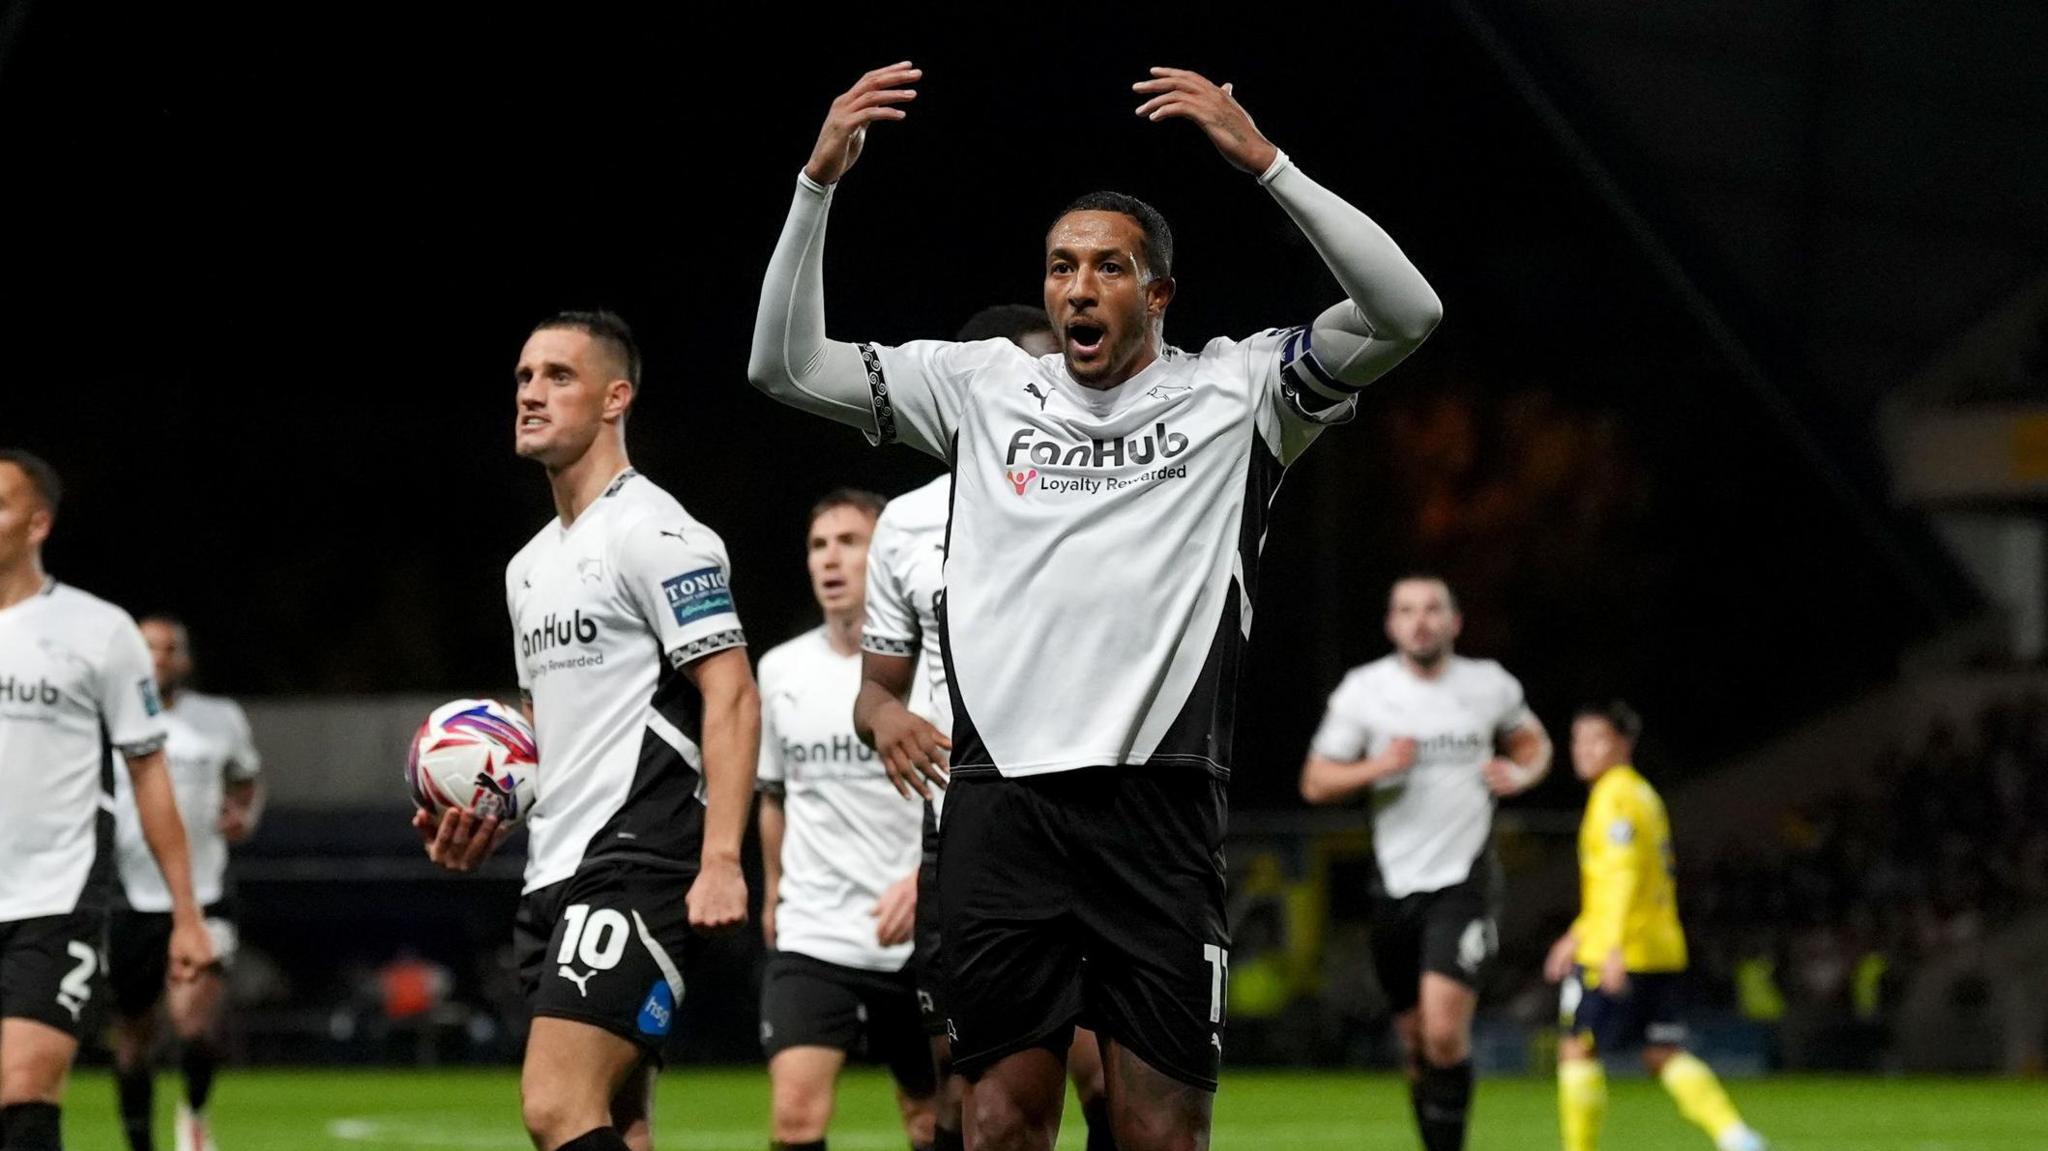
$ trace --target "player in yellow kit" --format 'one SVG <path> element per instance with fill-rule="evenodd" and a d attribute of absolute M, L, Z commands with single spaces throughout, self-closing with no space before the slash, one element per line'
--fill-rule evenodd
<path fill-rule="evenodd" d="M 1564 1151 L 1596 1151 L 1606 1108 L 1606 1081 L 1600 1055 L 1640 1044 L 1645 1064 L 1673 1097 L 1684 1117 L 1711 1135 L 1720 1151 L 1761 1151 L 1765 1141 L 1743 1121 L 1710 1068 L 1685 1049 L 1686 1031 L 1679 1008 L 1688 950 L 1678 917 L 1669 822 L 1656 790 L 1631 765 L 1642 722 L 1627 704 L 1583 708 L 1574 718 L 1571 750 L 1575 773 L 1592 787 L 1577 843 L 1583 890 L 1580 916 L 1552 948 L 1546 964 L 1546 978 L 1562 984 L 1559 1059 L 1559 1102 Z"/>

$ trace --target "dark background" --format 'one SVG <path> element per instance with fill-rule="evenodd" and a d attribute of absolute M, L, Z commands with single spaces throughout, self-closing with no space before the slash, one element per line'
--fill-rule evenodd
<path fill-rule="evenodd" d="M 0 24 L 0 127 L 8 233 L 0 302 L 0 440 L 50 457 L 71 488 L 47 561 L 56 575 L 138 611 L 171 610 L 190 620 L 211 688 L 241 695 L 487 689 L 510 683 L 501 565 L 551 514 L 543 476 L 510 454 L 511 365 L 528 326 L 557 307 L 608 305 L 639 328 L 649 376 L 628 434 L 635 463 L 725 536 L 757 651 L 814 622 L 800 555 L 804 510 L 830 485 L 906 491 L 939 465 L 765 400 L 742 378 L 760 276 L 826 103 L 867 68 L 909 56 L 928 72 L 909 121 L 880 128 L 838 196 L 827 259 L 829 327 L 840 339 L 944 336 L 984 303 L 1036 301 L 1041 229 L 1074 194 L 1109 186 L 1151 199 L 1176 226 L 1180 288 L 1168 335 L 1182 345 L 1308 319 L 1339 292 L 1280 211 L 1186 125 L 1138 121 L 1128 85 L 1162 62 L 1229 80 L 1271 139 L 1387 227 L 1442 294 L 1447 319 L 1420 353 L 1372 388 L 1358 423 L 1328 435 L 1288 478 L 1267 551 L 1234 788 L 1242 806 L 1291 804 L 1294 765 L 1341 669 L 1384 651 L 1377 621 L 1387 581 L 1412 568 L 1444 571 L 1464 595 L 1468 653 L 1502 659 L 1555 730 L 1582 699 L 1621 692 L 1643 705 L 1670 770 L 1684 772 L 1894 672 L 1901 655 L 1977 605 L 1915 519 L 1887 507 L 1872 427 L 1881 396 L 2041 264 L 2047 233 L 2036 10 L 2011 6 L 1735 5 L 1685 17 L 1570 4 L 961 8 L 833 21 L 766 6 L 691 16 L 503 13 L 460 19 L 361 6 L 196 12 L 15 1 Z"/>

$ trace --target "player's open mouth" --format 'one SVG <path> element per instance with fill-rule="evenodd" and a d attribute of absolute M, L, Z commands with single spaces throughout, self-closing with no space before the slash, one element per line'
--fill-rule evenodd
<path fill-rule="evenodd" d="M 1075 322 L 1067 325 L 1068 350 L 1077 358 L 1085 359 L 1091 358 L 1102 350 L 1102 345 L 1105 335 L 1105 329 L 1101 326 L 1086 322 Z"/>
<path fill-rule="evenodd" d="M 523 429 L 544 426 L 549 422 L 545 417 L 535 416 L 525 416 L 519 422 L 519 426 Z"/>

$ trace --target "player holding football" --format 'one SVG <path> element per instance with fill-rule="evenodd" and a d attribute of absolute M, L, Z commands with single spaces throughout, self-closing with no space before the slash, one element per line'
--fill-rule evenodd
<path fill-rule="evenodd" d="M 540 752 L 523 897 L 513 931 L 521 979 L 534 1015 L 521 1075 L 522 1117 L 538 1151 L 615 1151 L 650 1148 L 652 1082 L 683 991 L 680 964 L 694 933 L 731 929 L 745 922 L 747 896 L 739 861 L 757 754 L 759 705 L 720 538 L 629 465 L 623 429 L 640 384 L 640 354 L 624 321 L 607 312 L 567 312 L 534 328 L 515 366 L 515 451 L 546 470 L 557 515 L 507 565 L 506 586 L 519 679 Z M 452 808 L 437 823 L 423 812 L 414 818 L 431 860 L 454 871 L 473 870 L 504 837 L 495 820 Z"/>
<path fill-rule="evenodd" d="M 1231 91 L 1190 72 L 1161 68 L 1135 86 L 1143 117 L 1194 121 L 1231 165 L 1256 176 L 1323 259 L 1347 295 L 1308 324 L 1185 352 L 1164 345 L 1161 328 L 1174 292 L 1171 230 L 1156 210 L 1134 197 L 1102 192 L 1075 201 L 1044 236 L 1044 298 L 1062 353 L 1037 359 L 1007 340 L 852 345 L 825 338 L 823 239 L 833 187 L 859 158 L 872 123 L 903 118 L 921 73 L 907 63 L 872 71 L 834 102 L 804 171 L 764 282 L 748 375 L 783 402 L 858 427 L 878 443 L 901 440 L 949 463 L 954 478 L 941 627 L 953 698 L 949 789 L 941 830 L 940 909 L 955 1064 L 974 1084 L 972 1129 L 979 1149 L 1051 1148 L 1060 1122 L 1067 1048 L 1076 1019 L 1087 1017 L 1102 1039 L 1116 1141 L 1126 1151 L 1206 1147 L 1222 1042 L 1228 946 L 1221 853 L 1237 676 L 1250 620 L 1267 512 L 1284 470 L 1326 426 L 1352 418 L 1357 392 L 1416 348 L 1440 317 L 1436 295 L 1388 237 L 1362 213 L 1309 179 L 1258 131 Z"/>
<path fill-rule="evenodd" d="M 1592 786 L 1577 842 L 1583 883 L 1581 913 L 1547 957 L 1546 977 L 1562 984 L 1558 1078 L 1560 1119 L 1565 1151 L 1596 1151 L 1608 1101 L 1601 1054 L 1640 1044 L 1643 1063 L 1672 1096 L 1682 1115 L 1709 1135 L 1720 1151 L 1762 1151 L 1764 1140 L 1742 1120 L 1710 1067 L 1687 1051 L 1681 999 L 1688 952 L 1676 908 L 1674 861 L 1667 813 L 1657 792 L 1632 764 L 1642 725 L 1635 710 L 1619 701 L 1580 710 L 1573 722 L 1571 750 L 1575 775 Z"/>
<path fill-rule="evenodd" d="M 61 1105 L 83 1018 L 100 981 L 114 858 L 113 823 L 101 781 L 118 750 L 130 775 L 141 832 L 169 899 L 168 974 L 173 983 L 188 984 L 213 962 L 213 950 L 193 888 L 189 851 L 163 746 L 166 734 L 149 654 L 134 622 L 123 610 L 47 576 L 40 552 L 57 519 L 62 490 L 55 470 L 32 453 L 0 449 L 0 797 L 0 999 L 0 1146 L 9 1151 L 58 1151 L 61 1147 Z"/>

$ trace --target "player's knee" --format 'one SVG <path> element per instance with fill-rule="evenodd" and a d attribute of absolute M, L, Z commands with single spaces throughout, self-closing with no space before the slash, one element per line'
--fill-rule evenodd
<path fill-rule="evenodd" d="M 780 1142 L 797 1143 L 809 1142 L 823 1138 L 830 1119 L 831 1105 L 831 1090 L 829 1082 L 821 1088 L 815 1084 L 793 1082 L 778 1076 L 773 1087 L 772 1125 L 775 1139 Z"/>
<path fill-rule="evenodd" d="M 1469 1056 L 1470 1048 L 1469 1036 L 1464 1027 L 1453 1024 L 1432 1023 L 1422 1028 L 1420 1057 L 1431 1066 L 1447 1067 L 1462 1063 Z"/>
<path fill-rule="evenodd" d="M 1049 1146 L 1056 1136 L 1060 1108 L 1065 1100 L 1055 1093 L 1049 1106 L 1042 1100 L 1021 1098 L 1017 1093 L 1007 1090 L 992 1075 L 975 1084 L 967 1099 L 975 1120 L 970 1128 L 977 1133 L 977 1147 L 993 1151 L 1007 1151 L 1011 1148 Z"/>
<path fill-rule="evenodd" d="M 522 1120 L 530 1137 L 538 1148 L 551 1148 L 610 1122 L 608 1108 L 577 1099 L 568 1091 L 528 1084 L 522 1086 L 521 1112 Z"/>
<path fill-rule="evenodd" d="M 906 1135 L 914 1146 L 929 1146 L 932 1142 L 937 1124 L 937 1096 L 917 1098 L 899 1093 L 898 1100 Z"/>
<path fill-rule="evenodd" d="M 63 1084 L 70 1066 L 69 1053 L 32 1051 L 7 1057 L 0 1066 L 0 1105 L 43 1103 L 56 1104 L 61 1102 Z"/>
<path fill-rule="evenodd" d="M 1195 1106 L 1193 1099 L 1187 1099 L 1188 1106 L 1138 1107 L 1121 1107 L 1113 1116 L 1113 1128 L 1118 1151 L 1202 1151 L 1209 1146 L 1209 1117 L 1206 1107 Z"/>
<path fill-rule="evenodd" d="M 173 1023 L 173 1031 L 179 1043 L 186 1045 L 201 1044 L 209 1041 L 211 1037 L 211 1028 L 208 1020 L 201 1017 L 175 1019 Z"/>

